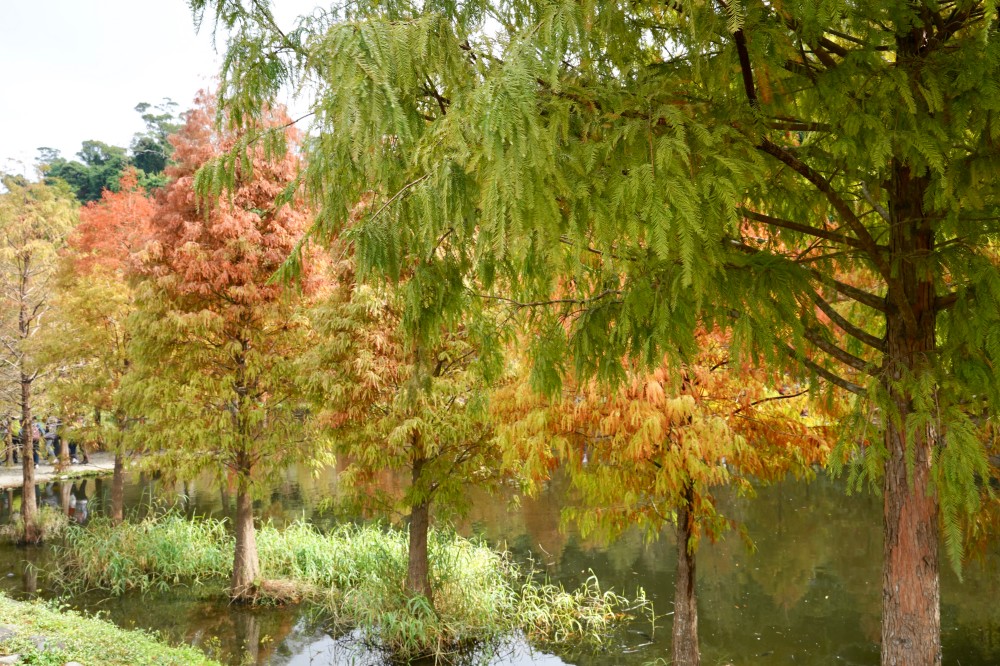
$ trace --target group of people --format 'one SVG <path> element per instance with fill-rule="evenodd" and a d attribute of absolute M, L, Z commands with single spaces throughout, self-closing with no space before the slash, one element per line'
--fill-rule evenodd
<path fill-rule="evenodd" d="M 67 441 L 61 436 L 62 422 L 57 418 L 49 418 L 44 421 L 36 417 L 33 421 L 28 431 L 32 439 L 34 461 L 37 466 L 43 454 L 46 459 L 62 457 L 63 451 L 63 445 L 67 447 L 71 464 L 79 464 L 77 443 L 71 439 Z M 13 453 L 13 462 L 18 463 L 21 450 L 26 434 L 19 418 L 5 419 L 0 426 L 4 442 L 9 440 Z M 6 463 L 7 446 L 2 455 Z M 84 451 L 83 462 L 87 463 L 86 455 Z"/>

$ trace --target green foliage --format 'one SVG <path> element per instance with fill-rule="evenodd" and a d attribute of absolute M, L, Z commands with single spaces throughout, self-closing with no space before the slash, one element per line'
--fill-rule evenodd
<path fill-rule="evenodd" d="M 146 130 L 135 135 L 129 149 L 94 140 L 83 141 L 77 156 L 79 160 L 68 160 L 60 155 L 60 151 L 45 147 L 39 148 L 38 164 L 48 184 L 61 181 L 70 186 L 81 205 L 100 200 L 105 190 L 118 192 L 121 175 L 130 167 L 138 168 L 139 184 L 148 191 L 162 188 L 167 182 L 165 172 L 174 150 L 167 138 L 181 127 L 176 110 L 177 104 L 168 98 L 156 106 L 143 102 L 134 107 L 146 124 Z"/>
<path fill-rule="evenodd" d="M 600 642 L 610 628 L 624 619 L 627 607 L 644 614 L 650 610 L 643 596 L 633 603 L 601 587 L 593 577 L 578 589 L 570 590 L 537 580 L 533 573 L 523 573 L 506 554 L 447 532 L 433 531 L 429 540 L 436 604 L 432 610 L 421 597 L 411 598 L 402 584 L 407 574 L 407 532 L 372 526 L 341 525 L 325 535 L 306 523 L 296 523 L 281 531 L 267 524 L 257 534 L 263 581 L 259 589 L 265 601 L 269 590 L 280 591 L 279 599 L 302 598 L 326 611 L 338 625 L 360 627 L 371 645 L 400 659 L 499 640 L 519 631 L 538 642 L 584 640 Z M 232 539 L 224 521 L 206 519 L 192 520 L 170 513 L 116 526 L 97 518 L 86 528 L 72 527 L 57 554 L 63 583 L 71 588 L 100 588 L 119 594 L 128 589 L 157 590 L 181 584 L 210 583 L 229 576 L 232 566 Z"/>
<path fill-rule="evenodd" d="M 167 97 L 162 103 L 155 106 L 145 102 L 138 104 L 135 109 L 141 116 L 146 125 L 146 131 L 135 135 L 131 144 L 132 164 L 143 172 L 147 179 L 163 178 L 162 174 L 168 165 L 174 149 L 167 137 L 180 129 L 181 124 L 178 120 L 177 104 Z M 142 183 L 146 187 L 150 189 L 150 183 Z M 159 182 L 158 186 L 162 186 L 165 182 Z"/>
<path fill-rule="evenodd" d="M 143 418 L 127 432 L 129 445 L 158 451 L 145 462 L 157 468 L 193 474 L 208 469 L 223 478 L 230 470 L 244 475 L 247 482 L 256 485 L 268 471 L 298 460 L 321 461 L 323 449 L 305 443 L 296 395 L 297 375 L 290 359 L 304 347 L 307 334 L 303 320 L 286 304 L 279 304 L 267 315 L 269 319 L 234 333 L 220 314 L 209 309 L 186 311 L 149 283 L 138 288 L 137 309 L 129 324 L 134 333 L 128 352 L 134 361 L 122 384 L 119 403 L 127 414 Z M 247 394 L 240 395 L 233 386 L 251 386 Z M 240 336 L 244 336 L 246 347 L 240 346 Z"/>
<path fill-rule="evenodd" d="M 61 181 L 69 185 L 81 203 L 100 200 L 104 190 L 117 191 L 119 178 L 130 162 L 126 149 L 94 140 L 87 140 L 82 143 L 81 149 L 77 154 L 81 161 L 70 161 L 59 156 L 58 152 L 44 153 L 41 167 L 49 184 Z"/>
<path fill-rule="evenodd" d="M 220 93 L 230 122 L 243 125 L 283 87 L 309 80 L 314 114 L 302 183 L 318 212 L 313 235 L 328 240 L 346 229 L 356 244 L 359 277 L 399 279 L 418 269 L 451 277 L 420 284 L 423 307 L 406 309 L 402 325 L 418 336 L 437 335 L 437 323 L 460 320 L 468 291 L 502 299 L 529 324 L 539 388 L 557 392 L 565 369 L 615 382 L 623 378 L 622 359 L 630 356 L 649 364 L 692 354 L 692 330 L 699 323 L 733 330 L 732 354 L 858 395 L 851 453 L 873 485 L 883 481 L 883 460 L 910 460 L 909 492 L 932 493 L 940 499 L 949 544 L 955 544 L 957 518 L 976 510 L 987 462 L 984 425 L 1000 408 L 997 368 L 1000 280 L 994 245 L 1000 231 L 1000 125 L 1000 38 L 994 3 L 839 2 L 739 5 L 683 1 L 669 5 L 558 0 L 520 2 L 372 0 L 305 17 L 280 31 L 264 2 L 196 0 L 191 4 L 199 20 L 207 13 L 230 31 Z M 880 454 L 877 441 L 899 429 L 902 445 Z M 219 187 L 232 166 L 216 172 Z"/>
<path fill-rule="evenodd" d="M 479 352 L 475 331 L 439 331 L 437 338 L 429 342 L 414 342 L 399 325 L 409 305 L 398 292 L 353 283 L 350 270 L 337 276 L 338 289 L 309 313 L 318 341 L 300 360 L 300 371 L 316 410 L 314 422 L 318 431 L 348 463 L 343 478 L 345 489 L 369 508 L 396 510 L 404 516 L 416 505 L 430 500 L 445 515 L 464 509 L 470 482 L 489 489 L 511 475 L 513 467 L 505 461 L 493 437 L 493 428 L 486 408 L 491 358 Z M 402 493 L 387 493 L 377 477 L 383 471 L 408 473 L 409 481 Z"/>

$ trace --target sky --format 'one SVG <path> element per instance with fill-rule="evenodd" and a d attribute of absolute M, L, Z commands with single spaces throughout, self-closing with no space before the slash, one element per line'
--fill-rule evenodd
<path fill-rule="evenodd" d="M 65 158 L 74 159 L 82 141 L 92 139 L 127 148 L 133 135 L 145 127 L 134 106 L 141 102 L 158 103 L 168 97 L 179 104 L 180 111 L 189 108 L 198 89 L 213 86 L 221 61 L 212 44 L 212 26 L 208 21 L 197 34 L 186 0 L 0 0 L 0 61 L 3 65 L 0 92 L 0 170 L 31 174 L 41 145 L 58 149 Z M 277 0 L 279 22 L 290 23 L 290 18 L 315 6 L 317 0 Z"/>

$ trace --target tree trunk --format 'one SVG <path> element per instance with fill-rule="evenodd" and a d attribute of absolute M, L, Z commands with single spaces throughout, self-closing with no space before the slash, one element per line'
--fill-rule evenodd
<path fill-rule="evenodd" d="M 252 499 L 249 486 L 248 473 L 241 470 L 238 481 L 236 517 L 235 522 L 236 541 L 230 594 L 233 600 L 251 600 L 255 597 L 256 582 L 260 574 L 258 554 L 256 543 Z"/>
<path fill-rule="evenodd" d="M 423 499 L 411 508 L 408 529 L 408 566 L 406 586 L 407 593 L 414 596 L 422 595 L 431 603 L 433 598 L 430 582 L 430 569 L 428 553 L 428 540 L 430 499 Z M 411 490 L 419 487 L 422 470 L 426 461 L 421 457 L 416 459 L 412 469 Z"/>
<path fill-rule="evenodd" d="M 118 525 L 123 521 L 124 503 L 124 457 L 122 453 L 116 451 L 114 461 L 114 467 L 111 494 L 111 504 L 110 517 L 113 524 Z"/>
<path fill-rule="evenodd" d="M 684 490 L 683 501 L 677 511 L 677 553 L 678 557 L 676 574 L 672 642 L 672 665 L 677 666 L 699 666 L 700 660 L 698 629 L 698 619 L 695 584 L 695 556 L 690 547 L 694 519 L 692 511 L 694 496 L 693 488 L 689 486 Z"/>
<path fill-rule="evenodd" d="M 58 443 L 58 453 L 57 451 L 60 472 L 70 466 L 70 460 L 68 444 L 68 440 L 64 439 L 62 435 L 65 434 L 65 429 L 60 422 L 56 431 L 57 435 L 56 439 L 53 441 Z"/>
<path fill-rule="evenodd" d="M 5 433 L 5 444 L 6 456 L 5 465 L 8 467 L 12 467 L 14 463 L 14 450 L 12 430 L 12 419 L 7 419 L 7 425 Z"/>
<path fill-rule="evenodd" d="M 411 512 L 408 531 L 409 535 L 408 568 L 406 588 L 410 595 L 423 595 L 428 601 L 432 601 L 432 592 L 430 582 L 430 573 L 428 553 L 429 511 L 430 502 L 424 501 L 411 508 Z"/>
<path fill-rule="evenodd" d="M 20 376 L 22 425 L 21 431 L 23 484 L 22 499 L 22 519 L 24 528 L 23 542 L 29 544 L 39 543 L 42 537 L 38 525 L 37 506 L 35 492 L 35 469 L 33 457 L 34 451 L 34 429 L 30 404 L 32 379 L 22 371 Z"/>
<path fill-rule="evenodd" d="M 881 377 L 897 415 L 885 415 L 887 458 L 883 485 L 884 531 L 882 647 L 882 666 L 939 666 L 942 662 L 940 635 L 940 607 L 938 541 L 939 502 L 932 484 L 931 463 L 940 433 L 933 426 L 916 429 L 910 442 L 904 427 L 908 416 L 914 412 L 914 385 L 932 364 L 936 346 L 936 317 L 933 275 L 918 263 L 933 250 L 934 237 L 930 222 L 922 209 L 927 184 L 925 179 L 913 177 L 908 167 L 897 163 L 893 170 L 890 201 L 892 220 L 889 233 L 890 255 L 899 258 L 896 280 L 889 283 L 889 305 L 901 295 L 909 305 L 914 319 L 909 322 L 893 307 L 886 316 L 886 353 Z"/>

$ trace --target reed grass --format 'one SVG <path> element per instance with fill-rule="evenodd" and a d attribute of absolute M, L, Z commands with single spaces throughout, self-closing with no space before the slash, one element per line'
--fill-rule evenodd
<path fill-rule="evenodd" d="M 523 572 L 507 554 L 447 531 L 433 530 L 428 538 L 434 602 L 406 594 L 407 532 L 370 525 L 343 525 L 323 534 L 307 523 L 298 522 L 280 530 L 268 524 L 258 529 L 257 540 L 261 569 L 260 594 L 264 601 L 276 589 L 275 599 L 299 598 L 324 610 L 339 628 L 360 628 L 365 644 L 399 661 L 427 655 L 447 656 L 523 633 L 536 643 L 555 641 L 603 641 L 611 626 L 624 620 L 630 607 L 651 612 L 643 597 L 637 604 L 609 591 L 602 591 L 594 576 L 578 589 L 570 590 L 539 580 L 533 572 Z M 181 584 L 220 582 L 231 574 L 234 541 L 223 520 L 189 519 L 170 513 L 116 526 L 98 518 L 85 528 L 71 527 L 57 552 L 62 584 L 75 588 L 100 588 L 119 594 L 129 589 L 154 590 Z"/>
<path fill-rule="evenodd" d="M 94 519 L 88 527 L 73 526 L 65 533 L 63 543 L 55 547 L 60 567 L 58 581 L 65 587 L 82 586 L 107 590 L 117 595 L 133 589 L 144 591 L 155 589 L 164 591 L 177 584 L 195 584 L 217 578 L 231 570 L 234 541 L 223 522 L 214 520 L 188 520 L 178 514 L 170 513 L 138 522 L 123 522 L 116 526 L 106 519 Z"/>

